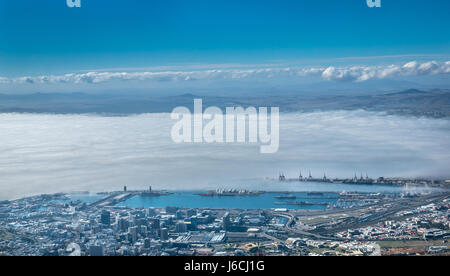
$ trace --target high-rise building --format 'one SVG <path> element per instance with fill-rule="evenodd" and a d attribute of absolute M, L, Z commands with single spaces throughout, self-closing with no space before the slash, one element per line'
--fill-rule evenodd
<path fill-rule="evenodd" d="M 130 237 L 132 243 L 135 243 L 137 241 L 138 227 L 136 226 L 132 227 L 129 227 L 129 230 L 128 230 Z"/>
<path fill-rule="evenodd" d="M 148 224 L 148 220 L 145 218 L 137 218 L 139 219 L 135 219 L 135 225 L 140 226 L 147 226 Z"/>
<path fill-rule="evenodd" d="M 180 222 L 176 224 L 176 232 L 179 233 L 183 233 L 187 232 L 187 227 L 186 223 L 182 222 Z"/>
<path fill-rule="evenodd" d="M 105 225 L 111 225 L 111 213 L 109 211 L 105 210 L 103 210 L 101 214 L 101 223 Z"/>
<path fill-rule="evenodd" d="M 197 215 L 197 210 L 193 209 L 189 209 L 188 211 L 187 209 L 187 217 L 189 218 L 194 216 Z"/>
<path fill-rule="evenodd" d="M 120 231 L 122 231 L 126 232 L 128 230 L 129 226 L 129 221 L 127 219 L 123 218 L 119 218 L 118 223 L 118 227 Z"/>
<path fill-rule="evenodd" d="M 184 219 L 184 212 L 182 210 L 178 210 L 176 213 L 176 218 L 177 220 L 181 220 Z"/>
<path fill-rule="evenodd" d="M 151 240 L 148 238 L 147 237 L 144 241 L 144 247 L 146 248 L 150 248 L 151 246 Z"/>
<path fill-rule="evenodd" d="M 160 220 L 156 218 L 152 218 L 154 219 L 150 219 L 150 225 L 152 230 L 159 230 L 161 226 Z"/>
<path fill-rule="evenodd" d="M 160 239 L 163 241 L 167 241 L 168 239 L 168 229 L 166 228 L 162 228 L 160 231 Z"/>
<path fill-rule="evenodd" d="M 152 207 L 151 207 L 147 209 L 146 212 L 147 217 L 153 217 L 157 215 L 156 209 Z"/>
<path fill-rule="evenodd" d="M 144 237 L 147 237 L 148 233 L 148 229 L 147 226 L 142 225 L 140 226 L 139 227 L 139 234 Z"/>
<path fill-rule="evenodd" d="M 225 213 L 225 214 L 222 219 L 222 226 L 224 230 L 228 230 L 230 228 L 231 224 L 231 220 L 229 212 Z"/>

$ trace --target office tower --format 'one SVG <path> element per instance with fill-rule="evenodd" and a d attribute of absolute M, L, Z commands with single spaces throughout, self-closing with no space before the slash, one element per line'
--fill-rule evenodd
<path fill-rule="evenodd" d="M 144 241 L 144 247 L 146 248 L 150 248 L 151 246 L 151 240 L 148 238 L 147 237 Z"/>
<path fill-rule="evenodd" d="M 176 213 L 176 218 L 177 220 L 181 220 L 184 219 L 184 212 L 182 210 L 178 210 Z"/>
<path fill-rule="evenodd" d="M 160 237 L 161 241 L 167 241 L 168 239 L 168 229 L 166 228 L 162 228 L 160 231 Z"/>
<path fill-rule="evenodd" d="M 187 209 L 187 217 L 189 218 L 194 216 L 197 215 L 197 210 L 193 209 L 189 209 L 188 211 Z"/>
<path fill-rule="evenodd" d="M 132 227 L 129 227 L 128 231 L 131 239 L 131 242 L 134 243 L 137 241 L 138 227 L 136 226 Z"/>
<path fill-rule="evenodd" d="M 103 210 L 101 214 L 101 223 L 105 225 L 111 225 L 111 215 L 109 211 L 105 210 Z"/>
<path fill-rule="evenodd" d="M 127 231 L 129 227 L 129 222 L 128 220 L 124 218 L 120 218 L 118 222 L 118 227 L 120 231 Z"/>
<path fill-rule="evenodd" d="M 223 217 L 222 222 L 222 226 L 224 230 L 228 230 L 230 228 L 231 224 L 231 220 L 229 212 L 227 212 Z"/>
<path fill-rule="evenodd" d="M 187 227 L 186 223 L 182 222 L 180 222 L 176 224 L 176 232 L 179 233 L 183 233 L 187 232 Z"/>
<path fill-rule="evenodd" d="M 157 230 L 161 229 L 160 228 L 160 220 L 156 218 L 152 218 L 154 219 L 150 219 L 150 224 L 152 229 Z"/>
<path fill-rule="evenodd" d="M 153 217 L 157 215 L 156 209 L 152 207 L 151 207 L 147 209 L 146 208 L 146 213 L 147 217 Z"/>
<path fill-rule="evenodd" d="M 143 237 L 147 237 L 148 233 L 148 229 L 147 226 L 142 225 L 140 226 L 139 227 L 139 234 Z"/>

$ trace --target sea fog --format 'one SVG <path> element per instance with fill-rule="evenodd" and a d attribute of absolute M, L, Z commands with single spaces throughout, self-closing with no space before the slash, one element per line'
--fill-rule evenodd
<path fill-rule="evenodd" d="M 13 199 L 37 194 L 78 191 L 107 191 L 120 190 L 125 184 L 131 189 L 144 189 L 151 185 L 155 189 L 180 190 L 194 190 L 224 188 L 241 188 L 255 190 L 278 190 L 280 183 L 266 180 L 276 178 L 281 171 L 288 177 L 297 178 L 301 169 L 304 176 L 310 172 L 316 177 L 323 177 L 324 172 L 329 177 L 351 177 L 356 173 L 375 177 L 384 176 L 450 178 L 450 120 L 408 117 L 358 110 L 303 113 L 285 113 L 280 116 L 280 148 L 277 154 L 261 154 L 258 144 L 174 144 L 170 135 L 174 122 L 167 113 L 121 116 L 30 114 L 8 113 L 0 114 L 0 199 Z"/>

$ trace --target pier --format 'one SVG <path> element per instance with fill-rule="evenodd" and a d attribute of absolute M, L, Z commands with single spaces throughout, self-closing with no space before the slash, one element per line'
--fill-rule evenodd
<path fill-rule="evenodd" d="M 114 206 L 131 198 L 140 195 L 140 196 L 155 197 L 170 195 L 170 193 L 165 191 L 154 191 L 151 187 L 147 190 L 142 190 L 128 191 L 126 185 L 122 191 L 118 191 L 109 193 L 106 197 L 99 200 L 90 204 L 89 207 L 109 207 Z"/>

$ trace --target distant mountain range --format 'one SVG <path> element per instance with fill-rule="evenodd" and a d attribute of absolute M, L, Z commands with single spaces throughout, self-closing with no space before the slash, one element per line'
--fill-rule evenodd
<path fill-rule="evenodd" d="M 343 110 L 354 110 L 361 109 L 371 111 L 382 111 L 392 114 L 398 114 L 439 118 L 450 117 L 450 90 L 444 89 L 438 89 L 426 91 L 411 89 L 394 93 L 369 95 L 331 96 L 327 95 L 317 96 L 292 95 L 272 96 L 268 95 L 262 96 L 223 97 L 213 96 L 198 96 L 191 94 L 185 94 L 177 96 L 157 97 L 151 95 L 127 93 L 120 94 L 114 93 L 89 94 L 79 93 L 39 93 L 22 95 L 0 94 L 0 113 L 18 112 L 23 113 L 42 113 L 75 114 L 94 113 L 123 115 L 132 114 L 170 112 L 177 106 L 193 107 L 193 99 L 198 98 L 203 99 L 204 106 L 217 106 L 223 108 L 230 106 L 279 106 L 281 112 L 301 112 Z"/>

